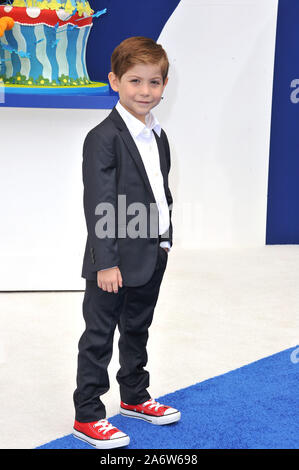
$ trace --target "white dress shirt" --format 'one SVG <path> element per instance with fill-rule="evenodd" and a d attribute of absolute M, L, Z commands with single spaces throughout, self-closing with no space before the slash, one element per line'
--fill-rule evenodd
<path fill-rule="evenodd" d="M 156 140 L 153 132 L 153 128 L 159 137 L 161 133 L 161 127 L 157 119 L 151 111 L 145 116 L 145 124 L 134 116 L 121 105 L 119 100 L 116 105 L 116 108 L 127 126 L 130 133 L 139 151 L 153 192 L 159 213 L 159 236 L 168 230 L 170 224 L 168 203 L 165 194 L 163 176 L 161 172 L 160 165 L 159 153 Z M 163 241 L 159 243 L 161 247 L 166 247 L 170 250 L 170 241 Z"/>

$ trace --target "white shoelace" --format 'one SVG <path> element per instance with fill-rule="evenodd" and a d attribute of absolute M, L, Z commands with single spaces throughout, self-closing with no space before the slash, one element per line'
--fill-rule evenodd
<path fill-rule="evenodd" d="M 149 400 L 144 403 L 143 402 L 143 406 L 146 406 L 150 404 L 149 408 L 151 408 L 155 407 L 155 411 L 158 411 L 159 408 L 163 406 L 163 405 L 158 402 L 157 403 L 154 399 L 150 399 L 152 400 Z"/>
<path fill-rule="evenodd" d="M 95 427 L 99 427 L 99 432 L 102 432 L 103 430 L 103 434 L 105 434 L 110 430 L 115 428 L 115 426 L 114 426 L 105 419 L 102 419 L 93 425 Z"/>

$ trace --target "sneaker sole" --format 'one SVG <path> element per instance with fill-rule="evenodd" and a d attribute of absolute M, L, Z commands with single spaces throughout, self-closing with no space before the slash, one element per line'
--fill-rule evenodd
<path fill-rule="evenodd" d="M 143 414 L 136 412 L 130 410 L 124 409 L 120 407 L 120 414 L 124 416 L 134 418 L 141 419 L 156 425 L 161 425 L 173 423 L 180 420 L 182 414 L 178 411 L 169 415 L 161 416 L 157 417 Z"/>
<path fill-rule="evenodd" d="M 100 449 L 108 449 L 126 446 L 129 444 L 130 440 L 129 436 L 106 440 L 101 440 L 93 439 L 88 436 L 85 434 L 80 432 L 73 428 L 73 436 L 83 441 L 88 443 L 94 447 Z"/>

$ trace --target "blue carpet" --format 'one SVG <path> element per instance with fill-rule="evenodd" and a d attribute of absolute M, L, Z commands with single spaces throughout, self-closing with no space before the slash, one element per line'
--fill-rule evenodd
<path fill-rule="evenodd" d="M 109 418 L 110 422 L 130 436 L 130 445 L 123 449 L 285 449 L 298 448 L 299 426 L 299 364 L 291 360 L 290 355 L 295 348 L 291 348 L 224 374 L 160 397 L 153 397 L 160 402 L 170 405 L 180 410 L 182 416 L 179 422 L 163 426 L 155 426 L 141 420 L 123 417 L 119 414 Z M 92 447 L 75 438 L 70 434 L 41 446 L 37 449 L 88 449 Z"/>

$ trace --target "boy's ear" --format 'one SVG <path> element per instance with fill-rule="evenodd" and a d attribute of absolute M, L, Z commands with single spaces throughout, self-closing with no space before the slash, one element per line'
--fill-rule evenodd
<path fill-rule="evenodd" d="M 168 77 L 166 77 L 163 87 L 163 91 L 168 82 Z"/>
<path fill-rule="evenodd" d="M 109 72 L 108 77 L 110 85 L 113 90 L 117 92 L 118 90 L 118 82 L 117 77 L 113 72 Z"/>

